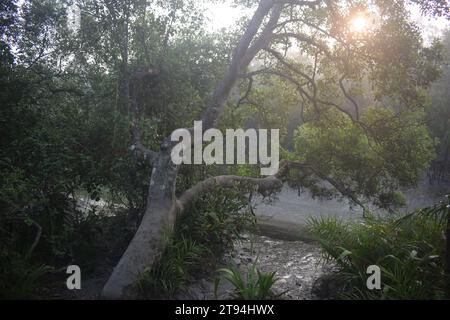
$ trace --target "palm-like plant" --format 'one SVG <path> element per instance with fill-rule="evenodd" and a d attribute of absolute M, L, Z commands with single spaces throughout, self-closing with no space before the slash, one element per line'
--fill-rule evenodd
<path fill-rule="evenodd" d="M 376 299 L 440 299 L 450 296 L 448 288 L 450 258 L 449 231 L 450 226 L 447 205 L 443 202 L 430 208 L 421 209 L 400 218 L 368 216 L 363 222 L 351 222 L 330 218 L 310 219 L 309 224 L 312 234 L 316 236 L 325 254 L 325 258 L 332 261 L 338 266 L 339 270 L 336 275 L 341 281 L 342 286 L 340 295 L 345 298 Z M 367 275 L 366 268 L 370 265 L 376 265 L 381 268 L 382 276 L 383 290 L 377 291 L 368 290 L 366 286 Z M 447 243 L 442 236 L 447 231 Z"/>
<path fill-rule="evenodd" d="M 247 300 L 264 300 L 276 297 L 272 292 L 272 288 L 278 279 L 276 277 L 276 272 L 263 273 L 258 269 L 255 261 L 249 268 L 245 280 L 240 271 L 233 267 L 219 269 L 220 276 L 216 279 L 215 288 L 215 293 L 217 297 L 217 291 L 219 284 L 222 279 L 227 281 L 233 285 L 234 289 L 233 298 Z"/>

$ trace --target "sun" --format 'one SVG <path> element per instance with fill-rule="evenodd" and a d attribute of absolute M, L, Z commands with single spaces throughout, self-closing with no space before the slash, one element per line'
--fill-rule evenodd
<path fill-rule="evenodd" d="M 367 18 L 363 15 L 357 15 L 357 16 L 353 18 L 350 22 L 350 28 L 352 32 L 358 33 L 362 33 L 367 31 L 369 26 L 369 22 Z"/>

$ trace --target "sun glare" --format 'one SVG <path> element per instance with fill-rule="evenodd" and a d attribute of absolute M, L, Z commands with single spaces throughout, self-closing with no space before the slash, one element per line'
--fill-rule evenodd
<path fill-rule="evenodd" d="M 361 15 L 358 15 L 352 19 L 350 23 L 350 27 L 352 32 L 361 33 L 366 32 L 368 28 L 368 22 L 367 18 Z"/>

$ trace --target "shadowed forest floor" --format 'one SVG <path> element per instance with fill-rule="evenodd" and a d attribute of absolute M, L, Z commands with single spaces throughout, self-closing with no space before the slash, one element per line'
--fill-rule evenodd
<path fill-rule="evenodd" d="M 296 300 L 306 300 L 319 298 L 314 294 L 315 290 L 313 290 L 317 280 L 327 271 L 321 262 L 321 254 L 319 248 L 314 244 L 298 241 L 290 241 L 274 239 L 264 236 L 246 235 L 242 242 L 236 243 L 235 249 L 226 258 L 232 266 L 237 267 L 244 275 L 247 271 L 249 266 L 256 262 L 260 271 L 265 273 L 276 272 L 277 281 L 272 288 L 275 296 L 280 295 L 279 299 Z M 203 279 L 196 283 L 190 288 L 191 292 L 180 297 L 191 299 L 215 299 L 212 293 L 214 289 L 214 283 L 213 279 Z M 231 289 L 227 283 L 221 282 L 218 298 L 230 298 Z"/>

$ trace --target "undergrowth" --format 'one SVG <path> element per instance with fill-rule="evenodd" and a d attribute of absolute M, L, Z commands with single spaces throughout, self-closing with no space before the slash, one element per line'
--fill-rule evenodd
<path fill-rule="evenodd" d="M 423 209 L 401 217 L 380 217 L 370 216 L 362 222 L 354 222 L 339 220 L 335 218 L 316 218 L 309 221 L 310 230 L 318 240 L 327 260 L 335 263 L 338 269 L 335 275 L 335 279 L 340 285 L 336 297 L 347 299 L 437 299 L 450 298 L 445 292 L 446 277 L 444 273 L 444 260 L 446 247 L 445 234 L 447 211 L 444 203 L 431 208 Z M 365 284 L 369 275 L 365 272 L 370 265 L 378 265 L 381 270 L 382 290 L 369 290 Z"/>
<path fill-rule="evenodd" d="M 255 227 L 255 217 L 249 201 L 249 197 L 243 193 L 233 190 L 218 187 L 211 192 L 205 194 L 195 201 L 176 224 L 174 231 L 166 235 L 164 252 L 159 260 L 152 267 L 145 270 L 138 281 L 136 286 L 141 296 L 145 298 L 170 298 L 181 292 L 185 291 L 190 283 L 201 275 L 206 275 L 214 270 L 225 252 L 232 249 L 234 241 L 239 240 L 241 232 Z"/>

